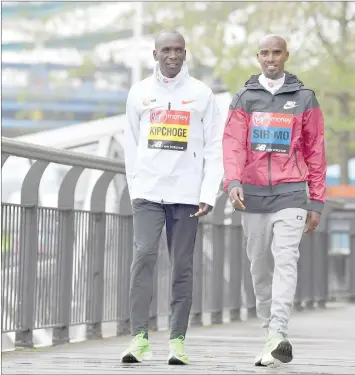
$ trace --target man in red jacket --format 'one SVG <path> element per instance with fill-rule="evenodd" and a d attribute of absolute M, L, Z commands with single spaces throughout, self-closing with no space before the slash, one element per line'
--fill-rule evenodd
<path fill-rule="evenodd" d="M 296 76 L 284 71 L 284 65 L 289 55 L 285 40 L 275 35 L 269 35 L 262 39 L 257 56 L 263 74 L 252 76 L 232 100 L 223 138 L 224 168 L 225 175 L 224 188 L 228 193 L 235 210 L 242 210 L 242 223 L 247 242 L 247 254 L 251 262 L 251 271 L 256 299 L 258 316 L 263 320 L 263 325 L 267 330 L 267 339 L 263 352 L 255 359 L 255 365 L 261 366 L 276 365 L 290 362 L 293 358 L 291 345 L 287 338 L 287 329 L 295 295 L 297 280 L 297 264 L 299 257 L 299 246 L 303 233 L 309 233 L 317 228 L 325 201 L 326 165 L 324 143 L 324 125 L 322 112 L 313 91 L 304 87 L 302 82 Z M 307 184 L 309 191 L 309 199 L 307 195 Z"/>

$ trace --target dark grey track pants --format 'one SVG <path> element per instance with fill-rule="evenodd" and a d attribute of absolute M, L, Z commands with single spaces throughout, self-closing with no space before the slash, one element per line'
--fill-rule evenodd
<path fill-rule="evenodd" d="M 133 336 L 144 331 L 148 337 L 149 310 L 153 294 L 153 277 L 157 259 L 159 243 L 164 224 L 166 224 L 167 243 L 172 271 L 171 331 L 170 338 L 177 338 L 181 335 L 185 337 L 192 303 L 193 273 L 193 255 L 198 223 L 198 218 L 190 218 L 190 214 L 194 214 L 198 209 L 196 205 L 176 204 L 162 204 L 140 199 L 136 199 L 132 202 L 134 234 L 134 251 L 131 269 L 130 292 L 129 296 L 130 302 L 131 327 Z"/>

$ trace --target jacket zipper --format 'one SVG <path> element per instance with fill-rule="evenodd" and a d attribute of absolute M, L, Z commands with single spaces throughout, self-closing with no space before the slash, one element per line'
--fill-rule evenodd
<path fill-rule="evenodd" d="M 297 151 L 298 150 L 294 149 L 295 160 L 296 162 L 296 166 L 299 172 L 300 176 L 302 176 L 302 175 L 298 162 L 297 155 Z"/>
<path fill-rule="evenodd" d="M 270 189 L 272 189 L 272 181 L 271 164 L 271 158 L 272 156 L 270 151 L 268 154 L 268 178 Z M 272 101 L 273 103 L 275 99 L 275 95 L 270 93 L 269 91 L 270 96 L 271 94 L 272 96 Z"/>
<path fill-rule="evenodd" d="M 268 179 L 270 188 L 272 189 L 272 182 L 271 165 L 271 153 L 268 153 Z M 275 96 L 284 93 L 282 92 L 273 94 L 269 92 L 269 91 L 264 88 L 261 89 L 266 92 L 272 96 L 272 102 L 274 102 L 275 98 Z M 299 171 L 300 175 L 302 175 L 300 169 L 298 165 L 297 158 L 296 156 L 296 164 Z M 295 156 L 296 154 L 296 149 L 295 151 Z"/>
<path fill-rule="evenodd" d="M 168 110 L 171 110 L 171 102 L 168 102 Z M 161 199 L 161 205 L 164 205 L 164 201 L 165 200 Z"/>
<path fill-rule="evenodd" d="M 269 151 L 268 156 L 268 175 L 269 185 L 271 189 L 272 187 L 272 182 L 271 167 L 271 154 Z"/>

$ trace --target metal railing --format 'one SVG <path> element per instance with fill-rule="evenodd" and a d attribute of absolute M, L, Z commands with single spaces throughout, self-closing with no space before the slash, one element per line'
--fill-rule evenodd
<path fill-rule="evenodd" d="M 1 271 L 2 293 L 2 332 L 16 332 L 16 343 L 20 346 L 33 346 L 33 331 L 40 328 L 53 328 L 53 344 L 69 342 L 69 327 L 85 323 L 87 338 L 102 337 L 102 323 L 115 322 L 117 335 L 128 334 L 130 325 L 128 303 L 129 282 L 133 245 L 132 212 L 126 185 L 118 194 L 118 209 L 116 213 L 108 213 L 106 209 L 106 193 L 116 174 L 124 174 L 124 163 L 115 160 L 24 143 L 2 138 L 2 166 L 9 156 L 17 156 L 35 160 L 26 175 L 22 184 L 20 204 L 2 203 L 2 262 Z M 191 325 L 202 325 L 207 315 L 213 324 L 223 323 L 226 314 L 231 321 L 241 319 L 243 307 L 250 315 L 255 316 L 255 302 L 249 268 L 249 262 L 243 250 L 244 238 L 239 214 L 231 215 L 227 196 L 221 192 L 212 214 L 200 221 L 194 255 L 194 280 Z M 327 204 L 321 224 L 315 233 L 304 237 L 301 243 L 296 307 L 324 306 L 328 298 L 328 283 L 329 243 L 328 220 L 335 208 Z M 171 277 L 166 243 L 163 236 L 160 244 L 155 283 L 155 292 L 150 311 L 150 329 L 166 328 L 169 320 L 170 282 Z M 63 179 L 59 187 L 57 208 L 40 207 L 38 198 L 40 180 L 50 162 L 72 166 Z M 74 209 L 74 195 L 77 182 L 84 169 L 94 169 L 102 172 L 92 191 L 89 211 Z M 349 296 L 355 298 L 355 220 L 352 218 L 351 241 Z"/>

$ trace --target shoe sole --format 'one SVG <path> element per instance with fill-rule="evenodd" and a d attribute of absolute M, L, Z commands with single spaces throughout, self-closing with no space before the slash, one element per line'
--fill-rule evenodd
<path fill-rule="evenodd" d="M 255 361 L 255 366 L 264 366 L 266 365 L 262 365 L 261 361 L 262 363 L 262 359 L 258 360 L 256 363 Z"/>
<path fill-rule="evenodd" d="M 142 357 L 142 360 L 138 360 L 132 353 L 129 353 L 122 357 L 121 362 L 122 363 L 131 363 L 129 364 L 136 363 L 140 363 L 144 360 L 150 360 L 152 357 L 152 353 L 144 353 Z"/>
<path fill-rule="evenodd" d="M 124 363 L 140 363 L 140 362 L 133 354 L 129 353 L 122 357 L 122 358 L 121 362 Z"/>
<path fill-rule="evenodd" d="M 262 360 L 257 362 L 256 366 L 264 366 L 277 367 L 281 365 L 281 364 L 285 364 L 290 362 L 293 360 L 292 347 L 291 343 L 287 340 L 283 340 L 272 352 L 263 356 Z"/>
<path fill-rule="evenodd" d="M 173 356 L 174 357 L 169 358 L 168 363 L 170 365 L 186 365 L 186 363 L 179 359 Z"/>
<path fill-rule="evenodd" d="M 287 340 L 283 340 L 272 352 L 271 355 L 282 363 L 287 363 L 291 362 L 293 358 L 292 347 L 291 343 Z"/>

